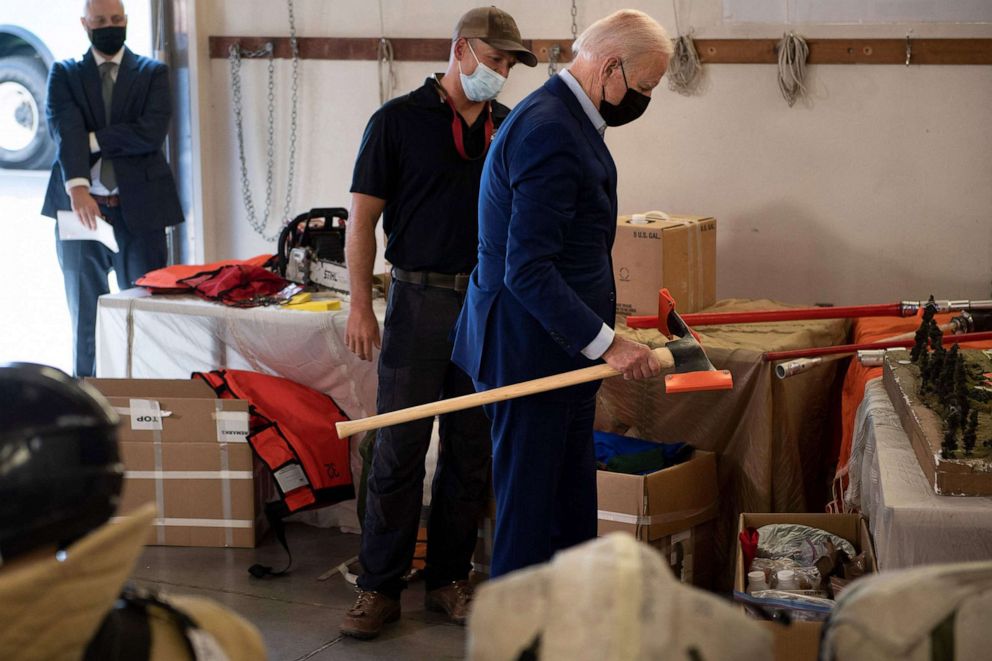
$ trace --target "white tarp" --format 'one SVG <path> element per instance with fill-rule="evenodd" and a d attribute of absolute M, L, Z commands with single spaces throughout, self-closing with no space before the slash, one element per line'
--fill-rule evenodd
<path fill-rule="evenodd" d="M 937 496 L 927 480 L 880 378 L 867 381 L 864 399 L 857 413 L 849 470 L 850 484 L 845 497 L 848 507 L 857 507 L 868 517 L 880 568 L 890 570 L 927 564 L 987 560 L 992 557 L 992 497 Z"/>

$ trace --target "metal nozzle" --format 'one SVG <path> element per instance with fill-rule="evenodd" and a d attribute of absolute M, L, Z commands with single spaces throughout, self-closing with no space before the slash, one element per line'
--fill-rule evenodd
<path fill-rule="evenodd" d="M 775 366 L 775 373 L 778 378 L 783 379 L 805 372 L 819 365 L 823 362 L 821 357 L 815 357 L 813 358 L 801 358 L 781 363 Z"/>
<path fill-rule="evenodd" d="M 862 350 L 858 351 L 858 359 L 864 367 L 876 367 L 884 365 L 884 358 L 886 353 L 886 349 L 876 349 L 874 350 Z"/>

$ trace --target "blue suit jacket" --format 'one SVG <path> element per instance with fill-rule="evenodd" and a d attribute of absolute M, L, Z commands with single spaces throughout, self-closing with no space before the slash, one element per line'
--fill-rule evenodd
<path fill-rule="evenodd" d="M 494 140 L 483 171 L 479 204 L 479 258 L 455 332 L 453 360 L 479 383 L 493 387 L 592 365 L 580 352 L 598 335 L 604 322 L 612 326 L 615 318 L 615 290 L 611 258 L 617 214 L 615 165 L 605 143 L 566 84 L 557 75 L 523 101 L 509 114 Z M 599 383 L 584 388 L 593 393 Z"/>
<path fill-rule="evenodd" d="M 53 64 L 48 83 L 47 118 L 57 151 L 42 211 L 43 215 L 55 218 L 57 210 L 71 210 L 70 199 L 65 190 L 65 180 L 81 177 L 90 180 L 91 167 L 101 155 L 113 161 L 124 221 L 131 231 L 140 232 L 159 229 L 182 222 L 183 216 L 171 170 L 162 152 L 171 116 L 171 100 L 168 71 L 163 63 L 137 55 L 125 48 L 112 97 L 111 120 L 108 126 L 101 91 L 100 73 L 91 50 L 80 60 L 67 60 Z M 101 149 L 101 154 L 91 154 L 88 135 L 94 131 Z"/>

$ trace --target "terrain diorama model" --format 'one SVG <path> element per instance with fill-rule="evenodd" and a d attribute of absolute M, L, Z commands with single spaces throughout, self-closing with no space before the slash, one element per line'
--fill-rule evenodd
<path fill-rule="evenodd" d="M 947 348 L 947 339 L 934 320 L 935 306 L 927 306 L 911 351 L 892 351 L 886 356 L 884 374 L 885 385 L 927 477 L 938 493 L 948 495 L 992 495 L 992 350 L 961 349 L 956 343 Z"/>

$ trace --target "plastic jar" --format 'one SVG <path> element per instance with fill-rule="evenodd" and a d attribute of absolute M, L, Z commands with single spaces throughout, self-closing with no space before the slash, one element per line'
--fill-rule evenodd
<path fill-rule="evenodd" d="M 800 586 L 798 578 L 793 570 L 780 570 L 777 574 L 777 585 L 776 589 L 788 591 L 791 590 L 799 590 Z"/>
<path fill-rule="evenodd" d="M 764 571 L 759 570 L 748 572 L 748 592 L 751 593 L 764 590 L 768 590 L 770 586 L 768 585 Z"/>

